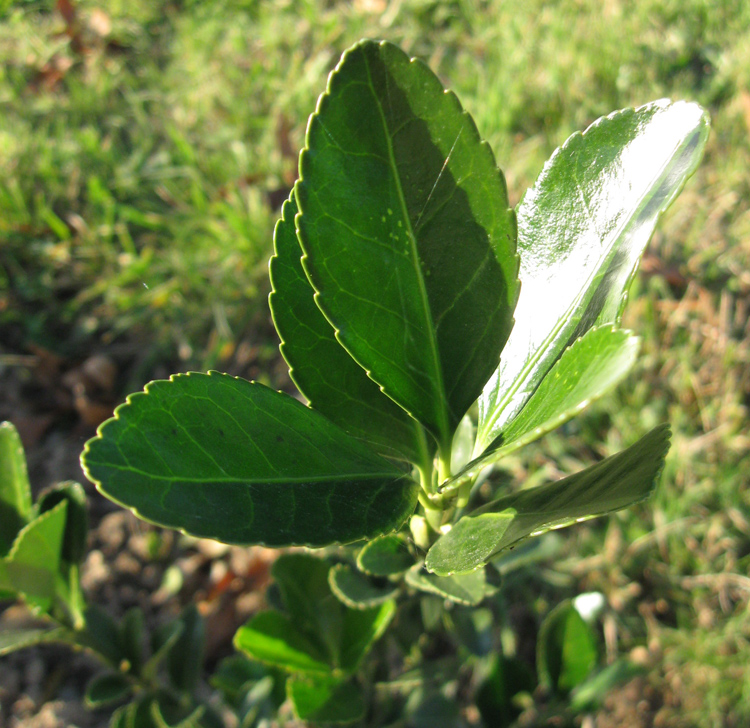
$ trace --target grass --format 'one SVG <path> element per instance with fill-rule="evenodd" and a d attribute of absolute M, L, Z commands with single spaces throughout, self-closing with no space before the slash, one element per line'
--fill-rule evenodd
<path fill-rule="evenodd" d="M 387 38 L 426 60 L 469 109 L 506 173 L 512 201 L 516 202 L 556 146 L 604 113 L 664 96 L 696 100 L 709 108 L 714 126 L 703 165 L 663 220 L 649 250 L 625 320 L 645 339 L 637 372 L 615 393 L 515 465 L 515 475 L 534 478 L 541 467 L 558 473 L 628 445 L 655 423 L 668 419 L 676 433 L 661 487 L 653 501 L 605 521 L 567 532 L 563 570 L 574 575 L 579 589 L 599 589 L 610 597 L 622 650 L 646 644 L 652 657 L 650 680 L 676 700 L 673 725 L 740 726 L 750 721 L 750 628 L 746 574 L 750 557 L 748 405 L 750 401 L 750 216 L 746 202 L 750 197 L 750 6 L 740 0 L 534 1 L 525 0 L 297 1 L 266 3 L 237 0 L 208 2 L 77 2 L 75 22 L 68 23 L 44 1 L 11 3 L 0 25 L 0 329 L 16 353 L 34 344 L 75 359 L 125 340 L 144 342 L 155 359 L 195 368 L 222 367 L 244 336 L 269 343 L 265 300 L 272 228 L 281 202 L 293 181 L 307 117 L 340 52 L 362 36 Z"/>

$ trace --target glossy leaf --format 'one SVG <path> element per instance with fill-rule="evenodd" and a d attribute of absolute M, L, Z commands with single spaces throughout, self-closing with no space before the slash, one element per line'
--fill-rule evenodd
<path fill-rule="evenodd" d="M 590 626 L 586 623 L 570 601 L 566 601 L 556 607 L 545 619 L 541 625 L 537 641 L 537 667 L 541 682 L 556 692 L 566 694 L 589 677 L 598 660 L 598 651 L 595 636 Z"/>
<path fill-rule="evenodd" d="M 300 720 L 316 723 L 348 723 L 358 720 L 364 716 L 365 704 L 361 688 L 353 680 L 341 681 L 331 677 L 314 676 L 293 678 L 287 682 L 288 695 L 294 708 L 295 713 Z"/>
<path fill-rule="evenodd" d="M 135 686 L 126 676 L 120 673 L 107 673 L 93 677 L 87 684 L 84 701 L 89 708 L 98 708 L 108 706 L 121 701 L 129 695 Z"/>
<path fill-rule="evenodd" d="M 6 655 L 19 650 L 36 645 L 61 641 L 66 641 L 68 634 L 64 628 L 56 628 L 5 628 L 0 631 L 0 656 Z"/>
<path fill-rule="evenodd" d="M 645 499 L 650 495 L 663 466 L 664 458 L 669 447 L 670 427 L 662 425 L 653 430 L 629 448 L 580 472 L 555 482 L 504 496 L 461 518 L 455 526 L 432 546 L 425 561 L 426 568 L 439 575 L 459 574 L 473 570 L 485 563 L 495 554 L 526 538 L 621 509 Z"/>
<path fill-rule="evenodd" d="M 39 497 L 37 502 L 38 512 L 43 513 L 51 509 L 63 500 L 68 501 L 66 523 L 61 554 L 63 559 L 70 564 L 77 564 L 81 562 L 87 550 L 88 528 L 88 516 L 86 495 L 81 485 L 75 482 L 70 481 L 54 485 L 44 491 Z"/>
<path fill-rule="evenodd" d="M 380 585 L 376 584 L 364 574 L 354 569 L 347 564 L 336 564 L 329 572 L 329 581 L 332 592 L 346 606 L 353 609 L 365 609 L 378 606 L 396 597 L 399 591 L 398 586 L 388 582 Z"/>
<path fill-rule="evenodd" d="M 259 613 L 237 631 L 234 638 L 234 647 L 250 657 L 265 664 L 278 667 L 293 672 L 316 673 L 329 674 L 331 667 L 326 657 L 302 632 L 298 630 L 290 618 L 276 611 L 267 611 Z"/>
<path fill-rule="evenodd" d="M 639 108 L 616 112 L 595 122 L 583 133 L 574 134 L 556 151 L 518 207 L 518 246 L 521 259 L 521 293 L 515 313 L 516 323 L 497 370 L 487 384 L 479 400 L 479 425 L 475 455 L 480 453 L 505 431 L 509 422 L 516 416 L 569 342 L 594 325 L 619 322 L 625 296 L 643 250 L 659 218 L 697 166 L 708 135 L 708 117 L 700 107 L 692 103 L 660 101 Z"/>
<path fill-rule="evenodd" d="M 414 564 L 414 558 L 410 552 L 407 543 L 401 536 L 392 534 L 371 541 L 364 546 L 357 557 L 357 565 L 361 571 L 370 575 L 383 577 L 402 574 Z"/>
<path fill-rule="evenodd" d="M 37 517 L 23 528 L 17 536 L 9 553 L 0 560 L 0 589 L 21 593 L 30 603 L 45 611 L 50 607 L 55 596 L 67 509 L 67 502 L 61 502 L 51 510 Z"/>
<path fill-rule="evenodd" d="M 354 360 L 336 339 L 334 330 L 314 301 L 314 293 L 301 264 L 302 253 L 295 229 L 296 202 L 293 197 L 282 206 L 282 217 L 277 223 L 274 236 L 275 255 L 271 258 L 270 273 L 273 290 L 269 298 L 274 323 L 281 339 L 281 352 L 289 366 L 291 378 L 313 407 L 354 437 L 365 440 L 381 453 L 421 463 L 429 454 L 429 445 L 420 425 L 381 391 L 379 387 Z"/>
<path fill-rule="evenodd" d="M 436 595 L 457 603 L 472 606 L 478 605 L 492 590 L 486 583 L 485 573 L 483 569 L 478 569 L 469 573 L 451 575 L 443 577 L 426 571 L 421 564 L 417 564 L 408 571 L 405 578 L 407 584 L 418 590 Z"/>
<path fill-rule="evenodd" d="M 317 303 L 336 329 L 338 339 L 388 395 L 429 429 L 446 453 L 449 449 L 453 431 L 492 373 L 512 325 L 512 315 L 518 291 L 514 215 L 508 206 L 505 182 L 488 145 L 482 143 L 474 123 L 426 65 L 410 58 L 392 44 L 363 41 L 347 51 L 329 79 L 327 89 L 309 123 L 295 192 L 301 215 L 297 218 L 298 234 L 305 256 L 303 263 L 317 293 Z"/>
<path fill-rule="evenodd" d="M 635 362 L 639 346 L 638 339 L 626 330 L 614 329 L 610 324 L 592 329 L 566 349 L 516 418 L 509 422 L 494 448 L 468 464 L 461 472 L 441 486 L 440 492 L 448 492 L 477 477 L 480 471 L 559 426 L 573 417 L 595 400 L 607 393 L 624 379 Z"/>
<path fill-rule="evenodd" d="M 319 414 L 290 397 L 255 383 L 214 372 L 173 376 L 170 381 L 152 381 L 142 393 L 133 394 L 99 430 L 98 436 L 87 443 L 81 460 L 87 475 L 104 495 L 134 511 L 141 518 L 196 535 L 231 543 L 262 543 L 276 546 L 294 544 L 320 545 L 371 538 L 399 527 L 415 508 L 418 486 L 397 467 L 380 457 Z"/>
<path fill-rule="evenodd" d="M 17 534 L 32 518 L 31 493 L 24 451 L 18 432 L 11 422 L 1 422 L 0 427 L 0 556 L 8 553 Z"/>

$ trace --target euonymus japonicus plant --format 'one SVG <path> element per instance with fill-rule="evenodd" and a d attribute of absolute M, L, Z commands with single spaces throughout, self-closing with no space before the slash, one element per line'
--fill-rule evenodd
<path fill-rule="evenodd" d="M 636 266 L 657 222 L 699 161 L 709 131 L 706 113 L 693 103 L 661 101 L 615 112 L 573 135 L 556 151 L 514 211 L 509 205 L 504 177 L 471 118 L 427 66 L 386 42 L 363 41 L 344 53 L 311 117 L 299 163 L 299 178 L 276 226 L 270 305 L 292 378 L 308 404 L 262 385 L 219 373 L 176 375 L 129 397 L 87 446 L 82 457 L 85 472 L 103 494 L 151 522 L 229 543 L 319 547 L 356 543 L 353 557 L 334 566 L 301 555 L 281 561 L 277 573 L 286 612 L 263 612 L 237 634 L 237 645 L 260 660 L 302 676 L 290 691 L 300 716 L 315 716 L 322 705 L 360 706 L 348 687 L 364 653 L 390 621 L 399 589 L 421 590 L 464 604 L 478 604 L 489 591 L 484 565 L 529 536 L 626 507 L 649 496 L 669 445 L 668 425 L 657 427 L 625 450 L 565 479 L 526 490 L 504 492 L 473 510 L 472 490 L 492 464 L 565 422 L 624 379 L 637 357 L 638 339 L 619 324 Z"/>

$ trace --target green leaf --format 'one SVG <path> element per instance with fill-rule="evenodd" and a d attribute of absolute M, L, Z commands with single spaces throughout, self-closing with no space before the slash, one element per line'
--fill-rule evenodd
<path fill-rule="evenodd" d="M 379 606 L 369 609 L 345 609 L 344 621 L 341 640 L 340 657 L 340 668 L 346 672 L 353 673 L 358 667 L 373 645 L 382 635 L 395 615 L 396 609 L 395 601 L 390 600 Z"/>
<path fill-rule="evenodd" d="M 399 591 L 398 586 L 388 582 L 383 585 L 375 584 L 370 578 L 346 564 L 338 564 L 329 570 L 329 584 L 334 595 L 346 606 L 355 609 L 365 609 L 380 605 L 396 597 Z"/>
<path fill-rule="evenodd" d="M 662 212 L 669 206 L 697 165 L 706 142 L 709 124 L 707 115 L 698 105 L 682 102 L 658 101 L 639 108 L 619 111 L 595 122 L 583 134 L 575 133 L 554 154 L 518 207 L 518 246 L 521 257 L 521 293 L 515 313 L 516 323 L 497 369 L 479 398 L 479 420 L 476 455 L 488 447 L 517 415 L 567 345 L 593 325 L 619 322 L 626 294 L 641 255 Z"/>
<path fill-rule="evenodd" d="M 408 718 L 408 728 L 455 728 L 462 725 L 459 702 L 454 699 L 450 699 L 436 689 L 417 688 L 409 696 L 404 711 Z"/>
<path fill-rule="evenodd" d="M 134 683 L 121 673 L 107 673 L 93 677 L 89 682 L 85 692 L 84 701 L 89 708 L 98 708 L 108 706 L 118 702 L 126 698 L 134 688 Z"/>
<path fill-rule="evenodd" d="M 485 573 L 483 569 L 478 569 L 469 573 L 452 575 L 444 577 L 429 573 L 423 568 L 422 564 L 417 564 L 406 573 L 405 581 L 411 586 L 421 591 L 437 595 L 456 603 L 472 606 L 478 605 L 493 590 L 487 586 Z"/>
<path fill-rule="evenodd" d="M 234 639 L 235 648 L 244 652 L 250 657 L 265 664 L 275 666 L 293 672 L 316 673 L 328 674 L 332 668 L 326 657 L 295 625 L 292 619 L 276 611 L 265 611 L 258 614 L 236 632 Z"/>
<path fill-rule="evenodd" d="M 31 520 L 32 514 L 31 493 L 23 447 L 17 431 L 11 422 L 1 422 L 0 427 L 0 555 L 7 554 L 17 534 Z"/>
<path fill-rule="evenodd" d="M 49 487 L 39 497 L 37 503 L 38 513 L 44 513 L 63 501 L 68 502 L 66 523 L 61 554 L 63 559 L 70 564 L 79 564 L 82 560 L 87 551 L 88 525 L 87 501 L 85 492 L 79 483 L 68 481 Z"/>
<path fill-rule="evenodd" d="M 44 611 L 48 610 L 56 594 L 56 588 L 67 508 L 67 500 L 39 516 L 22 528 L 15 540 L 9 553 L 0 560 L 0 589 L 21 593 L 30 603 Z"/>
<path fill-rule="evenodd" d="M 364 546 L 357 557 L 357 565 L 360 570 L 372 576 L 380 576 L 384 577 L 402 574 L 414 564 L 414 559 L 404 538 L 398 535 L 391 534 L 371 541 Z"/>
<path fill-rule="evenodd" d="M 393 464 L 380 457 L 319 414 L 290 397 L 255 383 L 214 372 L 173 376 L 170 381 L 153 381 L 116 410 L 115 416 L 100 427 L 98 436 L 88 442 L 81 459 L 86 473 L 103 494 L 147 520 L 196 535 L 238 544 L 259 543 L 276 546 L 295 544 L 320 545 L 370 538 L 398 528 L 415 509 L 418 485 Z"/>
<path fill-rule="evenodd" d="M 595 672 L 582 682 L 577 684 L 570 697 L 570 704 L 572 709 L 579 712 L 588 711 L 598 708 L 603 704 L 605 698 L 613 688 L 628 681 L 644 672 L 644 668 L 631 662 L 623 657 Z"/>
<path fill-rule="evenodd" d="M 337 331 L 337 339 L 388 395 L 432 432 L 445 453 L 449 451 L 453 431 L 492 373 L 512 325 L 512 316 L 518 292 L 515 218 L 508 206 L 505 182 L 488 145 L 481 141 L 473 121 L 424 63 L 410 59 L 392 44 L 363 41 L 347 51 L 331 77 L 308 126 L 295 193 L 301 215 L 296 219 L 305 268 L 318 295 L 316 302 Z"/>
<path fill-rule="evenodd" d="M 318 723 L 348 723 L 358 720 L 364 716 L 365 704 L 361 688 L 353 680 L 341 681 L 331 677 L 314 676 L 294 678 L 287 682 L 287 691 L 296 715 L 300 720 Z"/>
<path fill-rule="evenodd" d="M 567 693 L 586 679 L 595 667 L 598 660 L 598 652 L 596 639 L 591 627 L 586 623 L 570 601 L 562 603 L 550 612 L 541 625 L 537 641 L 537 667 L 542 684 L 563 695 Z"/>
<path fill-rule="evenodd" d="M 134 674 L 139 675 L 143 665 L 144 657 L 145 623 L 143 611 L 138 607 L 131 607 L 122 618 L 118 628 L 120 648 L 128 665 L 128 670 Z"/>
<path fill-rule="evenodd" d="M 280 590 L 284 607 L 295 625 L 324 654 L 331 665 L 338 665 L 343 621 L 344 608 L 332 593 L 329 584 L 328 577 L 330 566 L 325 560 L 303 553 L 282 554 L 274 563 L 271 570 L 272 575 Z"/>
<path fill-rule="evenodd" d="M 205 648 L 205 627 L 203 619 L 195 605 L 191 604 L 186 607 L 180 616 L 179 620 L 183 628 L 178 638 L 173 646 L 169 651 L 167 659 L 167 669 L 171 682 L 177 689 L 187 693 L 192 693 L 198 683 L 202 671 Z"/>
<path fill-rule="evenodd" d="M 269 668 L 259 663 L 254 662 L 243 655 L 235 653 L 221 660 L 218 666 L 212 673 L 209 681 L 211 686 L 221 692 L 224 699 L 236 708 L 240 699 L 247 690 L 247 685 L 253 685 L 269 676 Z"/>
<path fill-rule="evenodd" d="M 478 689 L 475 701 L 485 725 L 495 728 L 509 728 L 523 711 L 513 701 L 514 696 L 523 692 L 531 693 L 535 687 L 534 678 L 528 666 L 520 660 L 513 658 L 507 658 L 502 655 L 497 655 L 489 673 Z"/>
<path fill-rule="evenodd" d="M 474 479 L 484 467 L 496 462 L 566 422 L 594 401 L 602 396 L 622 381 L 635 363 L 640 341 L 629 332 L 607 325 L 592 329 L 566 349 L 528 401 L 517 417 L 510 421 L 491 450 L 470 463 L 459 473 L 440 487 L 441 493 L 454 490 L 466 482 Z"/>
<path fill-rule="evenodd" d="M 144 664 L 141 673 L 142 677 L 146 680 L 153 680 L 156 676 L 159 665 L 165 660 L 186 627 L 179 618 L 161 625 L 151 633 L 151 655 Z"/>
<path fill-rule="evenodd" d="M 69 633 L 63 628 L 11 628 L 0 630 L 0 656 L 8 654 L 31 646 L 53 642 L 67 641 L 66 639 Z"/>
<path fill-rule="evenodd" d="M 459 574 L 473 570 L 485 563 L 495 554 L 526 538 L 625 508 L 646 498 L 651 494 L 662 468 L 669 445 L 670 430 L 666 424 L 654 429 L 629 448 L 580 472 L 557 481 L 502 497 L 464 517 L 432 546 L 425 561 L 426 568 L 439 575 Z"/>
<path fill-rule="evenodd" d="M 87 605 L 84 613 L 85 627 L 77 633 L 76 640 L 80 645 L 88 647 L 107 659 L 110 665 L 119 669 L 122 660 L 126 658 L 122 649 L 120 634 L 117 623 L 107 611 L 95 604 Z"/>
<path fill-rule="evenodd" d="M 420 425 L 381 391 L 379 387 L 352 358 L 336 339 L 334 330 L 314 301 L 314 293 L 301 264 L 302 251 L 296 234 L 294 217 L 297 212 L 296 202 L 293 197 L 282 206 L 282 217 L 277 224 L 274 236 L 275 254 L 270 261 L 270 275 L 273 288 L 269 301 L 275 325 L 281 339 L 281 352 L 290 368 L 290 376 L 312 406 L 351 435 L 368 442 L 381 453 L 421 463 L 429 454 L 428 444 Z"/>

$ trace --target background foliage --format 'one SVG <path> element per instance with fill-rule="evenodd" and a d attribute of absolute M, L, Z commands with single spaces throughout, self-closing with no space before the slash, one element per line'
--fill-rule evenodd
<path fill-rule="evenodd" d="M 606 1 L 394 0 L 197 1 L 73 2 L 6 2 L 0 31 L 0 373 L 45 350 L 72 363 L 102 351 L 123 363 L 115 389 L 120 396 L 139 388 L 162 365 L 168 371 L 217 367 L 283 387 L 288 383 L 269 327 L 266 298 L 272 227 L 296 174 L 297 151 L 323 79 L 344 49 L 363 36 L 387 38 L 425 60 L 472 114 L 506 174 L 512 205 L 537 175 L 544 160 L 569 134 L 612 110 L 666 96 L 698 101 L 712 113 L 712 132 L 703 163 L 665 218 L 650 246 L 623 323 L 645 337 L 643 355 L 627 382 L 577 421 L 506 463 L 510 477 L 537 482 L 578 469 L 592 458 L 610 455 L 659 422 L 669 420 L 675 433 L 661 488 L 649 503 L 564 534 L 562 562 L 519 579 L 517 593 L 541 614 L 564 597 L 596 589 L 606 594 L 611 608 L 607 649 L 637 652 L 657 693 L 650 708 L 671 725 L 731 726 L 747 724 L 750 698 L 740 687 L 750 682 L 750 617 L 748 612 L 750 533 L 748 405 L 750 401 L 750 230 L 748 166 L 750 155 L 750 6 L 739 0 Z"/>

